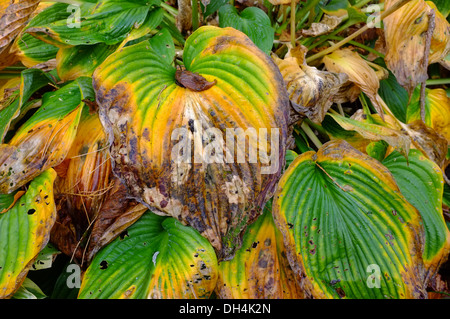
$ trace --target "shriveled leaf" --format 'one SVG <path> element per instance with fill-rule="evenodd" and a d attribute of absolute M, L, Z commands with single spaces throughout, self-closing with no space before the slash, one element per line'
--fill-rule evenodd
<path fill-rule="evenodd" d="M 233 29 L 208 26 L 199 29 L 188 38 L 183 55 L 186 72 L 196 73 L 214 85 L 200 92 L 178 85 L 175 78 L 176 69 L 147 42 L 129 46 L 107 58 L 94 74 L 94 87 L 100 110 L 100 118 L 112 145 L 110 151 L 114 166 L 114 173 L 123 180 L 132 196 L 159 214 L 169 214 L 194 227 L 210 240 L 221 256 L 228 256 L 239 246 L 241 233 L 247 224 L 255 219 L 272 191 L 283 166 L 287 129 L 288 99 L 280 73 L 269 57 L 255 46 L 242 32 Z M 251 152 L 241 153 L 246 141 L 257 153 Z M 250 134 L 263 131 L 258 144 Z M 224 147 L 228 130 L 229 143 Z M 259 154 L 259 158 L 252 158 L 253 154 Z M 196 145 L 192 153 L 190 147 Z M 216 143 L 210 144 L 214 138 Z"/>
<path fill-rule="evenodd" d="M 446 56 L 450 51 L 450 25 L 443 16 L 436 8 L 432 2 L 421 0 L 412 0 L 389 16 L 384 21 L 385 34 L 387 53 L 385 59 L 387 66 L 395 75 L 399 83 L 411 94 L 416 86 L 428 78 L 427 73 L 428 64 L 437 62 Z M 429 24 L 429 14 L 433 9 L 435 12 L 435 28 L 432 34 L 430 52 L 427 62 L 425 60 L 425 51 L 426 37 Z M 385 9 L 391 7 L 397 0 L 387 0 L 385 3 Z"/>
<path fill-rule="evenodd" d="M 419 213 L 401 194 L 392 176 L 384 166 L 372 158 L 357 151 L 344 141 L 332 141 L 323 145 L 317 153 L 309 152 L 300 155 L 288 168 L 281 179 L 274 200 L 273 214 L 277 226 L 282 232 L 290 263 L 306 295 L 315 298 L 424 298 L 426 294 L 424 284 L 425 275 L 421 256 L 422 252 L 423 230 Z"/>
<path fill-rule="evenodd" d="M 306 30 L 302 30 L 302 34 L 307 37 L 309 36 L 314 37 L 322 35 L 329 33 L 335 29 L 341 22 L 342 18 L 336 16 L 332 16 L 325 14 L 319 24 L 315 22 L 311 24 L 310 28 Z"/>
<path fill-rule="evenodd" d="M 12 208 L 5 213 L 0 215 L 0 240 L 2 247 L 0 257 L 0 298 L 6 298 L 12 295 L 19 287 L 25 278 L 29 269 L 32 265 L 34 259 L 45 246 L 49 240 L 50 230 L 54 223 L 56 215 L 56 209 L 53 197 L 53 184 L 56 174 L 52 169 L 45 171 L 33 180 L 30 184 L 27 191 Z"/>
<path fill-rule="evenodd" d="M 109 243 L 118 236 L 137 220 L 141 217 L 143 213 L 147 210 L 145 206 L 129 198 L 125 187 L 118 179 L 114 179 L 112 188 L 108 192 L 97 215 L 94 223 L 92 227 L 92 231 L 90 235 L 89 246 L 87 253 L 87 260 L 90 261 L 93 257 L 101 248 Z"/>
<path fill-rule="evenodd" d="M 32 14 L 39 4 L 40 0 L 21 0 L 16 3 L 13 1 L 9 2 L 8 6 L 4 12 L 0 12 L 0 55 L 7 49 L 9 45 L 20 32 L 25 25 Z"/>
<path fill-rule="evenodd" d="M 71 146 L 76 133 L 78 124 L 84 104 L 81 100 L 93 95 L 89 78 L 80 78 L 55 92 L 49 92 L 44 95 L 42 105 L 17 131 L 7 145 L 3 144 L 1 146 L 5 151 L 5 156 L 0 158 L 0 193 L 9 193 L 24 185 L 49 167 L 55 166 L 62 162 Z"/>
<path fill-rule="evenodd" d="M 274 30 L 271 26 L 270 19 L 264 11 L 256 7 L 248 7 L 239 13 L 235 7 L 229 4 L 228 4 L 221 7 L 219 11 L 219 23 L 220 27 L 231 27 L 241 31 L 247 35 L 256 45 L 260 49 L 266 53 L 269 53 L 272 49 L 274 37 Z"/>
<path fill-rule="evenodd" d="M 423 254 L 423 258 L 426 270 L 426 277 L 427 281 L 433 278 L 439 268 L 447 259 L 450 249 L 450 233 L 445 223 L 442 208 L 443 180 L 441 169 L 433 162 L 423 156 L 421 152 L 417 150 L 411 150 L 407 161 L 402 155 L 397 152 L 391 153 L 383 162 L 393 175 L 398 186 L 401 192 L 412 205 L 417 208 L 422 218 L 425 231 L 425 244 Z"/>
<path fill-rule="evenodd" d="M 333 103 L 332 100 L 333 96 L 337 94 L 342 84 L 346 82 L 348 78 L 345 74 L 321 71 L 314 67 L 311 67 L 305 64 L 298 64 L 297 59 L 293 57 L 289 57 L 282 60 L 276 57 L 273 58 L 279 68 L 285 82 L 289 96 L 295 110 L 301 114 L 306 116 L 312 121 L 316 123 L 320 123 L 324 120 L 325 115 Z"/>
<path fill-rule="evenodd" d="M 282 236 L 274 224 L 271 212 L 271 206 L 264 208 L 264 212 L 253 224 L 249 226 L 245 233 L 242 246 L 236 253 L 233 259 L 228 261 L 224 261 L 219 264 L 219 276 L 216 290 L 217 296 L 222 299 L 301 299 L 303 294 L 295 280 L 293 272 L 289 265 L 286 255 L 286 251 L 284 247 Z"/>
<path fill-rule="evenodd" d="M 417 120 L 408 124 L 408 125 L 404 127 L 408 134 L 411 138 L 411 141 L 415 148 L 419 149 L 424 155 L 441 167 L 443 167 L 447 153 L 448 147 L 448 143 L 446 139 L 432 128 L 423 123 L 421 120 Z"/>
<path fill-rule="evenodd" d="M 148 211 L 120 237 L 116 239 L 97 254 L 84 275 L 78 298 L 83 299 L 93 298 L 102 299 L 134 299 L 151 298 L 166 299 L 173 298 L 177 299 L 208 298 L 216 285 L 217 277 L 217 261 L 214 250 L 207 240 L 192 228 L 183 225 L 174 218 L 159 216 Z"/>
<path fill-rule="evenodd" d="M 447 142 L 450 143 L 450 100 L 444 89 L 426 89 L 425 100 L 425 124 L 430 127 L 431 127 L 438 133 L 447 139 Z M 420 112 L 420 90 L 416 89 L 411 97 L 411 100 L 407 109 L 407 123 L 419 120 L 421 119 Z"/>
<path fill-rule="evenodd" d="M 377 74 L 361 56 L 355 52 L 349 49 L 339 49 L 341 50 L 336 50 L 332 53 L 324 57 L 323 61 L 327 69 L 332 72 L 340 73 L 344 73 L 348 75 L 350 81 L 356 85 L 360 89 L 368 96 L 375 108 L 379 114 L 384 114 L 383 107 L 379 102 L 378 96 L 379 82 L 379 77 Z M 379 71 L 384 69 L 380 67 Z M 380 77 L 384 77 L 384 75 L 380 75 Z"/>

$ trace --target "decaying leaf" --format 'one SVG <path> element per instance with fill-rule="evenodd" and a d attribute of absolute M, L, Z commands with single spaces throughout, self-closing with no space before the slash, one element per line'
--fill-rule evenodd
<path fill-rule="evenodd" d="M 82 96 L 89 95 L 90 78 L 80 78 L 53 93 L 47 93 L 41 106 L 16 132 L 7 145 L 1 145 L 7 156 L 1 156 L 0 163 L 0 192 L 9 193 L 24 185 L 48 168 L 55 166 L 62 162 L 70 148 L 76 132 L 83 108 Z"/>
<path fill-rule="evenodd" d="M 395 75 L 400 84 L 406 88 L 410 94 L 418 84 L 424 81 L 428 78 L 427 73 L 428 64 L 436 63 L 445 58 L 450 51 L 450 25 L 431 1 L 417 0 L 412 0 L 384 20 L 386 45 L 387 53 L 385 59 L 387 66 Z M 434 9 L 434 18 L 435 27 L 431 39 L 431 45 L 429 55 L 426 60 L 425 51 L 426 37 L 429 24 L 430 14 Z M 394 4 L 397 0 L 387 0 L 385 3 L 385 10 Z"/>
<path fill-rule="evenodd" d="M 347 74 L 349 78 L 349 81 L 353 83 L 367 95 L 378 112 L 382 117 L 384 113 L 383 108 L 379 100 L 378 91 L 380 84 L 379 79 L 387 77 L 387 71 L 380 67 L 379 66 L 377 72 L 369 66 L 368 62 L 363 59 L 359 54 L 347 48 L 339 50 L 336 50 L 322 59 L 327 69 L 332 72 L 343 73 Z"/>
<path fill-rule="evenodd" d="M 332 31 L 341 23 L 342 19 L 341 17 L 333 16 L 332 16 L 325 14 L 320 23 L 312 23 L 310 27 L 310 29 L 304 30 L 302 30 L 302 35 L 307 36 L 314 37 L 326 34 Z"/>
<path fill-rule="evenodd" d="M 346 82 L 348 78 L 344 73 L 337 73 L 322 71 L 304 64 L 299 64 L 297 57 L 288 57 L 282 60 L 274 56 L 274 60 L 279 68 L 284 80 L 291 101 L 295 110 L 299 113 L 308 117 L 312 122 L 321 123 L 333 102 L 332 100 L 339 90 L 342 84 Z"/>
<path fill-rule="evenodd" d="M 51 168 L 41 174 L 32 181 L 29 186 L 26 193 L 18 200 L 14 206 L 5 213 L 0 215 L 0 240 L 2 247 L 2 252 L 0 255 L 0 299 L 8 298 L 18 289 L 25 278 L 35 258 L 48 242 L 50 234 L 50 230 L 55 221 L 56 213 L 56 209 L 53 196 L 53 184 L 56 174 Z"/>
<path fill-rule="evenodd" d="M 295 273 L 296 277 L 307 297 L 320 298 L 346 298 L 350 299 L 367 298 L 426 298 L 424 282 L 425 276 L 423 263 L 421 255 L 423 250 L 423 229 L 420 214 L 401 194 L 391 174 L 380 162 L 356 150 L 343 140 L 326 142 L 317 153 L 311 151 L 304 153 L 295 159 L 282 176 L 274 200 L 273 212 L 275 223 L 282 233 L 290 264 Z"/>
<path fill-rule="evenodd" d="M 8 46 L 20 32 L 25 25 L 32 14 L 39 4 L 40 0 L 21 0 L 16 2 L 16 0 L 3 1 L 3 3 L 9 3 L 8 7 L 2 12 L 0 12 L 0 55 L 9 48 Z"/>
<path fill-rule="evenodd" d="M 217 296 L 222 299 L 303 299 L 303 294 L 295 280 L 293 272 L 289 265 L 284 246 L 282 236 L 274 224 L 271 212 L 271 206 L 264 208 L 264 213 L 251 225 L 247 229 L 243 239 L 242 247 L 238 251 L 232 260 L 224 261 L 219 264 L 219 276 L 216 291 Z"/>
<path fill-rule="evenodd" d="M 127 47 L 109 56 L 95 72 L 93 78 L 101 120 L 111 143 L 110 151 L 115 173 L 126 185 L 131 196 L 159 214 L 170 215 L 197 229 L 204 236 L 209 239 L 221 258 L 230 256 L 239 245 L 244 228 L 259 215 L 264 204 L 270 196 L 283 166 L 287 131 L 288 105 L 289 101 L 281 75 L 269 56 L 262 52 L 242 32 L 229 28 L 207 26 L 200 28 L 188 38 L 183 54 L 185 70 L 198 74 L 208 82 L 217 82 L 212 87 L 200 92 L 179 86 L 175 81 L 176 68 L 172 65 L 173 57 L 166 56 L 155 46 L 146 41 Z M 254 151 L 242 152 L 246 146 Z"/>

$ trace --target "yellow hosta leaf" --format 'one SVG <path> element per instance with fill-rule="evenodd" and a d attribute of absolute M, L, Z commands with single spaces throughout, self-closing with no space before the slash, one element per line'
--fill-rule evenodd
<path fill-rule="evenodd" d="M 13 207 L 6 212 L 0 215 L 0 244 L 2 248 L 0 256 L 0 298 L 7 298 L 13 294 L 19 287 L 26 276 L 30 267 L 32 266 L 34 259 L 47 243 L 50 236 L 50 231 L 54 223 L 56 216 L 56 209 L 53 194 L 53 182 L 56 176 L 55 171 L 51 169 L 44 172 L 33 180 L 30 184 L 27 191 L 16 203 Z"/>
<path fill-rule="evenodd" d="M 435 13 L 435 28 L 431 40 L 431 45 L 428 64 L 438 62 L 446 57 L 450 50 L 450 25 L 441 13 L 437 10 L 435 6 L 431 1 L 417 0 L 412 0 L 401 8 L 389 16 L 384 21 L 386 45 L 387 53 L 385 59 L 387 66 L 395 75 L 399 83 L 407 89 L 411 95 L 417 84 L 427 79 L 427 69 L 428 65 L 424 65 L 426 35 L 429 24 L 429 14 L 433 9 Z M 393 5 L 397 0 L 386 0 L 385 9 Z"/>
<path fill-rule="evenodd" d="M 224 261 L 219 264 L 219 276 L 216 291 L 219 298 L 224 299 L 299 299 L 303 298 L 303 294 L 294 278 L 294 274 L 287 259 L 282 236 L 276 227 L 273 221 L 271 210 L 266 207 L 265 211 L 247 230 L 244 236 L 242 247 L 236 253 L 232 260 Z"/>

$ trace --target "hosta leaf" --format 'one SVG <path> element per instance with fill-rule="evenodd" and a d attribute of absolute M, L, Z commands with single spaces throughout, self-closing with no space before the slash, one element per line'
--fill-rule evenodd
<path fill-rule="evenodd" d="M 357 132 L 366 139 L 373 141 L 378 141 L 383 140 L 395 148 L 399 150 L 402 154 L 407 155 L 409 151 L 411 140 L 409 136 L 399 130 L 386 126 L 359 121 L 354 119 L 346 118 L 340 115 L 336 114 L 329 114 L 340 126 L 347 130 L 352 130 Z"/>
<path fill-rule="evenodd" d="M 148 211 L 120 237 L 116 238 L 112 243 L 102 249 L 95 257 L 84 275 L 79 294 L 80 299 L 92 298 L 113 299 L 120 298 L 131 299 L 154 298 L 177 298 L 208 298 L 213 290 L 217 280 L 217 260 L 213 249 L 206 239 L 195 230 L 182 224 L 173 218 L 159 216 Z"/>
<path fill-rule="evenodd" d="M 395 75 L 399 83 L 411 94 L 415 87 L 421 82 L 427 79 L 427 66 L 424 62 L 426 35 L 429 23 L 429 14 L 435 7 L 433 3 L 429 1 L 419 0 L 412 0 L 389 16 L 384 21 L 386 45 L 387 52 L 385 59 L 386 63 L 389 68 Z M 428 65 L 437 62 L 446 56 L 450 50 L 450 25 L 439 11 L 435 10 L 435 28 L 432 35 L 430 51 L 428 59 Z M 390 7 L 397 1 L 391 0 L 386 0 L 385 9 Z"/>
<path fill-rule="evenodd" d="M 432 0 L 432 1 L 436 6 L 437 8 L 446 19 L 450 12 L 450 2 L 449 2 L 445 0 Z"/>
<path fill-rule="evenodd" d="M 51 169 L 44 172 L 33 180 L 30 184 L 27 191 L 12 208 L 5 213 L 0 215 L 0 298 L 6 298 L 15 292 L 25 278 L 28 271 L 31 266 L 34 259 L 45 246 L 49 240 L 50 230 L 55 220 L 56 214 L 56 209 L 53 197 L 53 182 L 57 174 Z"/>
<path fill-rule="evenodd" d="M 443 179 L 441 170 L 436 164 L 425 157 L 417 150 L 411 150 L 407 161 L 402 155 L 397 152 L 391 153 L 383 162 L 393 175 L 398 186 L 401 192 L 412 205 L 417 208 L 422 217 L 425 231 L 425 245 L 423 253 L 423 258 L 427 273 L 427 278 L 431 279 L 439 267 L 447 258 L 450 251 L 450 233 L 447 228 L 444 219 L 442 209 Z"/>
<path fill-rule="evenodd" d="M 54 81 L 49 74 L 37 69 L 27 69 L 21 72 L 21 74 L 18 95 L 14 101 L 0 110 L 0 142 L 3 142 L 4 137 L 8 130 L 12 121 L 18 116 L 25 104 L 32 95 L 36 91 L 50 83 L 54 83 Z"/>
<path fill-rule="evenodd" d="M 222 299 L 277 299 L 281 298 L 290 299 L 298 299 L 303 297 L 303 294 L 295 280 L 293 272 L 289 265 L 284 246 L 282 236 L 274 224 L 271 212 L 271 205 L 268 205 L 264 210 L 263 214 L 251 225 L 246 230 L 241 248 L 237 251 L 233 259 L 228 261 L 224 261 L 219 264 L 219 277 L 216 290 L 218 297 Z"/>
<path fill-rule="evenodd" d="M 408 105 L 409 101 L 409 97 L 408 93 L 398 82 L 393 73 L 389 71 L 389 77 L 380 81 L 380 86 L 378 92 L 380 96 L 385 102 L 396 118 L 405 123 L 406 121 L 406 112 Z"/>
<path fill-rule="evenodd" d="M 42 41 L 34 37 L 27 33 L 23 33 L 16 41 L 14 50 L 16 55 L 21 62 L 27 67 L 33 67 L 39 64 L 56 58 L 56 55 L 58 51 L 57 47 Z"/>
<path fill-rule="evenodd" d="M 0 145 L 3 151 L 0 157 L 0 192 L 9 193 L 22 186 L 48 168 L 55 166 L 63 161 L 73 141 L 84 104 L 83 99 L 93 96 L 90 78 L 80 78 L 54 92 L 49 92 L 44 95 L 42 105 L 16 132 L 12 139 L 6 144 Z"/>
<path fill-rule="evenodd" d="M 357 151 L 344 141 L 331 141 L 324 145 L 317 153 L 309 152 L 300 155 L 289 167 L 281 178 L 274 200 L 273 214 L 277 226 L 282 233 L 290 262 L 302 287 L 307 295 L 316 298 L 419 298 L 425 297 L 422 255 L 423 230 L 419 213 L 401 194 L 392 176 L 384 166 L 372 158 Z"/>
<path fill-rule="evenodd" d="M 64 81 L 74 80 L 81 76 L 91 76 L 94 71 L 106 58 L 108 56 L 114 52 L 118 45 L 108 45 L 101 43 L 97 44 L 91 45 L 81 45 L 70 47 L 60 48 L 56 56 L 57 70 L 59 78 Z"/>
<path fill-rule="evenodd" d="M 116 44 L 124 40 L 133 29 L 138 29 L 144 22 L 147 16 L 154 6 L 158 4 L 159 0 L 143 1 L 145 0 L 133 1 L 106 0 L 100 2 L 96 5 L 83 3 L 80 10 L 85 8 L 85 14 L 80 14 L 83 18 L 80 22 L 80 27 L 75 27 L 67 23 L 67 18 L 50 23 L 42 24 L 36 24 L 26 30 L 36 37 L 44 39 L 49 37 L 60 46 L 75 45 L 81 45 L 103 43 L 110 45 Z"/>
<path fill-rule="evenodd" d="M 437 132 L 447 139 L 450 144 L 450 100 L 444 89 L 426 89 L 425 100 L 425 124 L 433 128 Z M 411 97 L 411 100 L 407 109 L 407 123 L 409 123 L 421 119 L 420 110 L 420 90 L 416 89 Z"/>
<path fill-rule="evenodd" d="M 43 299 L 47 297 L 37 285 L 32 281 L 28 278 L 25 278 L 24 282 L 22 284 L 12 297 L 12 299 Z"/>
<path fill-rule="evenodd" d="M 234 6 L 228 4 L 221 7 L 219 11 L 219 23 L 220 27 L 232 27 L 243 32 L 264 52 L 269 53 L 273 46 L 274 34 L 274 30 L 271 26 L 271 23 L 269 18 L 264 11 L 256 7 L 249 7 L 244 9 L 240 14 Z"/>
<path fill-rule="evenodd" d="M 284 148 L 287 129 L 288 99 L 280 73 L 269 57 L 255 46 L 242 32 L 233 29 L 208 26 L 199 29 L 188 38 L 183 55 L 186 70 L 177 70 L 147 41 L 127 47 L 109 56 L 93 75 L 97 101 L 100 106 L 100 118 L 112 145 L 110 151 L 114 166 L 114 171 L 126 184 L 130 194 L 156 212 L 173 216 L 194 227 L 207 237 L 222 256 L 227 256 L 239 245 L 241 232 L 259 213 L 272 190 L 284 164 Z M 259 146 L 254 138 L 243 136 L 231 139 L 240 141 L 223 146 L 228 132 L 235 133 L 237 128 L 245 132 L 262 132 Z M 254 150 L 258 150 L 259 158 L 252 158 L 252 152 L 242 153 L 244 137 Z M 210 142 L 213 136 L 219 145 L 212 151 Z M 270 150 L 270 158 L 262 156 L 265 150 Z M 189 151 L 195 142 L 194 152 Z M 238 152 L 244 156 L 238 159 Z"/>

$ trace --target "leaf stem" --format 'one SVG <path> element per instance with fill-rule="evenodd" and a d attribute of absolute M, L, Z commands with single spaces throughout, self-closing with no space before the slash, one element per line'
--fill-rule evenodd
<path fill-rule="evenodd" d="M 439 85 L 450 84 L 450 78 L 446 78 L 442 79 L 431 79 L 426 81 L 426 85 L 428 86 Z"/>
<path fill-rule="evenodd" d="M 161 7 L 164 9 L 173 16 L 176 17 L 178 16 L 178 10 L 175 8 L 171 6 L 164 2 L 161 2 Z"/>
<path fill-rule="evenodd" d="M 291 4 L 290 21 L 290 29 L 291 43 L 293 48 L 295 47 L 296 39 L 295 33 L 296 31 L 296 27 L 295 22 L 296 18 L 295 14 L 296 8 L 296 4 L 295 0 L 291 0 Z"/>
<path fill-rule="evenodd" d="M 198 1 L 196 0 L 192 0 L 191 5 L 192 3 L 192 26 L 194 32 L 199 26 L 199 20 L 198 5 Z"/>
<path fill-rule="evenodd" d="M 322 144 L 318 138 L 311 129 L 308 124 L 304 121 L 303 121 L 301 125 L 302 130 L 303 130 L 313 143 L 318 149 L 322 146 Z"/>
<path fill-rule="evenodd" d="M 369 29 L 370 27 L 367 23 L 364 27 L 359 29 L 355 32 L 349 36 L 339 42 L 328 48 L 314 55 L 307 58 L 305 63 L 310 63 L 310 62 L 320 58 L 336 50 L 342 46 L 355 38 Z M 399 1 L 382 13 L 380 19 L 382 20 L 389 16 L 411 0 L 399 0 Z"/>

